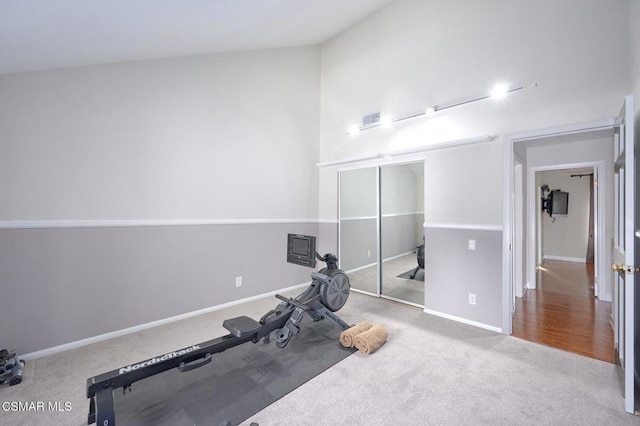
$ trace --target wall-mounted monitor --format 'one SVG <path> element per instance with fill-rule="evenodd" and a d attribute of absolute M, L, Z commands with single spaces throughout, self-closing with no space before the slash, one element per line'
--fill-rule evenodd
<path fill-rule="evenodd" d="M 298 234 L 288 234 L 287 251 L 287 262 L 295 264 L 314 268 L 316 260 L 316 240 L 315 236 L 302 235 Z"/>
<path fill-rule="evenodd" d="M 568 207 L 569 193 L 558 190 L 554 190 L 549 193 L 548 199 L 548 212 L 551 217 L 560 217 L 568 215 Z"/>

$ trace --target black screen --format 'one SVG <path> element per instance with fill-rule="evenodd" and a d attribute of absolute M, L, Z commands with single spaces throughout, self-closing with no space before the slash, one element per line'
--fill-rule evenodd
<path fill-rule="evenodd" d="M 311 236 L 296 234 L 288 234 L 287 251 L 287 262 L 308 267 L 315 267 L 315 237 Z"/>
<path fill-rule="evenodd" d="M 305 256 L 309 256 L 310 245 L 308 239 L 295 236 L 292 239 L 292 246 L 291 253 L 295 255 Z"/>
<path fill-rule="evenodd" d="M 566 192 L 553 190 L 550 195 L 551 196 L 550 207 L 550 216 L 564 216 L 568 215 L 568 200 L 569 194 Z"/>

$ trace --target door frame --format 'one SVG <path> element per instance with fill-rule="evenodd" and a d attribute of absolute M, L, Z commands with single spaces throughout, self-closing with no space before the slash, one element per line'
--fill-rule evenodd
<path fill-rule="evenodd" d="M 616 127 L 616 119 L 612 117 L 598 120 L 539 129 L 523 132 L 507 134 L 504 136 L 503 145 L 504 178 L 503 183 L 503 240 L 502 313 L 502 332 L 508 335 L 512 334 L 512 317 L 514 290 L 511 280 L 515 263 L 512 256 L 514 240 L 513 234 L 515 209 L 513 192 L 515 184 L 515 154 L 514 149 L 515 143 L 528 140 L 541 139 L 556 136 L 612 129 Z"/>
<path fill-rule="evenodd" d="M 525 274 L 524 267 L 524 243 L 523 234 L 524 230 L 523 209 L 525 191 L 523 191 L 524 167 L 524 162 L 519 156 L 515 155 L 514 172 L 514 182 L 515 184 L 513 193 L 514 213 L 512 220 L 514 224 L 514 241 L 512 253 L 512 258 L 514 263 L 513 272 L 512 310 L 515 310 L 515 297 L 524 297 L 525 287 L 525 283 L 524 278 Z"/>

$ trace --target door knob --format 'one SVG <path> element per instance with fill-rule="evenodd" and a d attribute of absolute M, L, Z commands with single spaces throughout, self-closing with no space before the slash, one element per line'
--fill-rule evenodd
<path fill-rule="evenodd" d="M 613 271 L 621 272 L 625 272 L 626 268 L 626 267 L 624 264 L 620 265 L 613 263 L 611 267 Z"/>

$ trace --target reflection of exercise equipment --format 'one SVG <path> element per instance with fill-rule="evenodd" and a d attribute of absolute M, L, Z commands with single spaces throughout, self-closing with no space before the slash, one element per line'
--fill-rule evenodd
<path fill-rule="evenodd" d="M 22 382 L 24 361 L 18 359 L 15 351 L 9 351 L 3 348 L 0 352 L 0 384 L 4 384 L 8 382 L 11 387 Z"/>
<path fill-rule="evenodd" d="M 225 320 L 222 325 L 231 333 L 220 337 L 164 354 L 87 379 L 86 393 L 90 401 L 88 424 L 96 423 L 101 426 L 115 426 L 115 410 L 113 393 L 115 389 L 130 390 L 132 383 L 177 367 L 180 372 L 186 372 L 203 366 L 212 361 L 212 355 L 247 342 L 258 343 L 261 339 L 269 344 L 271 332 L 275 332 L 276 347 L 284 348 L 299 331 L 299 325 L 305 313 L 314 321 L 328 319 L 342 330 L 347 330 L 350 326 L 333 313 L 343 307 L 349 295 L 350 285 L 347 275 L 337 267 L 337 257 L 330 253 L 322 257 L 315 252 L 315 237 L 293 234 L 288 235 L 287 260 L 291 263 L 314 267 L 316 258 L 326 263 L 327 267 L 311 274 L 312 281 L 308 288 L 295 298 L 287 298 L 280 295 L 275 295 L 281 302 L 258 321 L 245 316 Z"/>
<path fill-rule="evenodd" d="M 410 276 L 410 279 L 415 279 L 415 277 L 420 269 L 424 269 L 424 256 L 425 250 L 424 235 L 423 237 L 423 244 L 417 247 L 417 261 L 418 265 Z"/>

